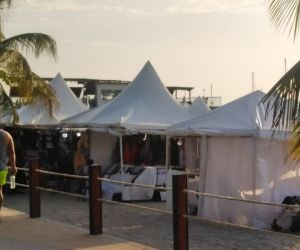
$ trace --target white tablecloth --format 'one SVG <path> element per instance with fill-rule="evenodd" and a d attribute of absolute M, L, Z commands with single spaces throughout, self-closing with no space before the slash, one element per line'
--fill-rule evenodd
<path fill-rule="evenodd" d="M 122 193 L 122 200 L 152 200 L 154 192 L 154 188 L 150 188 L 142 187 L 135 186 L 123 185 L 123 193 L 122 190 L 122 185 L 120 184 L 108 182 L 104 181 L 106 182 L 102 182 L 102 192 L 103 198 L 107 199 L 111 199 L 115 193 Z M 126 169 L 124 167 L 123 178 L 123 182 L 130 182 L 131 184 L 134 179 L 134 183 L 152 186 L 160 186 L 165 185 L 166 181 L 166 172 L 165 167 L 157 166 L 146 166 L 141 174 L 137 176 L 126 173 Z M 122 175 L 120 171 L 118 173 L 110 176 L 104 176 L 108 179 L 122 181 Z"/>

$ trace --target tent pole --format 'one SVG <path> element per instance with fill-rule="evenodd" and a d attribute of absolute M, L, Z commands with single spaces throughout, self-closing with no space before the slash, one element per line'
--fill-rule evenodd
<path fill-rule="evenodd" d="M 257 162 L 258 164 L 257 157 L 257 141 L 256 137 L 253 138 L 254 150 L 254 154 L 253 165 L 254 163 L 253 170 L 253 177 L 252 175 L 253 181 L 253 199 L 256 200 L 256 185 L 257 167 Z M 252 216 L 252 226 L 254 226 L 255 228 L 256 222 L 256 206 L 257 205 L 253 204 L 252 211 L 253 215 Z"/>
<path fill-rule="evenodd" d="M 119 136 L 120 150 L 120 156 L 121 172 L 121 183 L 122 181 L 121 188 L 121 196 L 123 201 L 123 194 L 124 186 L 123 182 L 124 178 L 123 179 L 124 171 L 123 156 L 123 150 L 122 135 Z"/>
<path fill-rule="evenodd" d="M 254 159 L 253 163 L 254 161 L 253 174 L 253 197 L 255 201 L 256 198 L 256 167 L 257 163 L 256 165 L 257 155 L 257 150 L 256 146 L 257 142 L 256 143 L 256 138 L 253 139 L 254 145 Z"/>
<path fill-rule="evenodd" d="M 202 135 L 201 139 L 200 154 L 200 168 L 199 187 L 199 192 L 205 192 L 206 181 L 207 163 L 207 157 L 208 143 L 208 139 L 206 135 Z M 203 210 L 203 206 L 204 198 L 203 196 L 199 196 L 198 205 L 198 215 L 202 216 Z"/>
<path fill-rule="evenodd" d="M 166 136 L 166 145 L 165 160 L 165 164 L 167 171 L 170 167 L 170 161 L 169 163 L 170 156 L 169 158 L 170 154 L 170 141 L 169 143 L 170 137 L 168 136 Z"/>

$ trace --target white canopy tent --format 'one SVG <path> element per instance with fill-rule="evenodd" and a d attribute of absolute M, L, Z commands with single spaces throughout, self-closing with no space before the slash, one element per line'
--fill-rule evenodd
<path fill-rule="evenodd" d="M 119 135 L 120 142 L 121 166 L 123 173 L 122 135 L 127 134 L 135 134 L 139 133 L 165 135 L 166 128 L 175 123 L 194 117 L 195 115 L 175 100 L 161 81 L 150 62 L 148 61 L 129 86 L 110 102 L 102 106 L 64 120 L 63 123 L 68 126 L 87 127 L 108 132 L 114 135 Z M 94 154 L 90 156 L 98 163 L 99 152 L 96 153 L 97 150 L 92 149 L 93 145 L 91 143 L 91 150 Z M 91 131 L 95 134 L 97 132 Z"/>
<path fill-rule="evenodd" d="M 110 102 L 100 107 L 95 108 L 69 118 L 62 121 L 63 124 L 73 127 L 90 127 L 99 131 L 106 132 L 116 135 L 141 133 L 158 134 L 164 134 L 167 127 L 178 122 L 191 118 L 196 115 L 194 115 L 174 99 L 161 81 L 150 62 L 148 61 L 136 77 L 128 87 Z M 99 154 L 91 155 L 97 161 Z"/>
<path fill-rule="evenodd" d="M 200 140 L 195 138 L 187 137 L 186 137 L 184 141 L 184 143 L 180 148 L 180 161 L 181 167 L 185 168 L 188 171 L 197 171 L 197 168 L 199 159 L 199 155 L 197 151 L 198 146 Z M 197 117 L 206 114 L 210 112 L 210 109 L 204 101 L 199 95 L 192 103 L 192 104 L 185 103 L 185 107 Z M 190 152 L 188 154 L 184 153 L 186 152 Z"/>
<path fill-rule="evenodd" d="M 192 103 L 192 104 L 188 106 L 189 111 L 196 115 L 202 115 L 207 113 L 211 110 L 210 109 L 204 101 L 199 95 Z"/>
<path fill-rule="evenodd" d="M 161 81 L 150 62 L 148 61 L 136 77 L 128 87 L 110 102 L 106 105 L 96 108 L 82 114 L 70 118 L 63 121 L 64 124 L 75 126 L 87 126 L 96 128 L 117 129 L 123 129 L 128 133 L 144 133 L 165 134 L 166 127 L 181 121 L 192 118 L 194 115 L 174 99 Z"/>
<path fill-rule="evenodd" d="M 269 138 L 273 131 L 271 128 L 271 119 L 265 119 L 266 113 L 266 105 L 260 102 L 264 95 L 262 91 L 257 91 L 231 102 L 212 111 L 200 117 L 198 117 L 175 124 L 167 129 L 168 134 L 185 135 L 205 134 L 206 135 L 227 135 L 225 136 L 234 135 L 264 137 Z M 278 133 L 276 134 L 280 137 Z"/>
<path fill-rule="evenodd" d="M 200 176 L 199 191 L 214 194 L 261 201 L 281 203 L 284 197 L 288 195 L 299 195 L 300 170 L 292 166 L 286 161 L 287 157 L 286 147 L 287 133 L 283 134 L 278 133 L 271 139 L 272 132 L 270 119 L 265 121 L 266 105 L 260 102 L 264 95 L 261 91 L 256 91 L 214 110 L 200 118 L 192 119 L 172 126 L 167 130 L 168 134 L 175 136 L 201 136 L 200 157 Z M 279 208 L 242 202 L 205 197 L 199 199 L 198 210 L 198 215 L 211 219 L 223 220 L 243 225 L 248 225 L 263 228 L 269 227 Z"/>
<path fill-rule="evenodd" d="M 27 126 L 56 126 L 60 125 L 61 120 L 87 110 L 87 107 L 77 98 L 69 87 L 68 87 L 60 73 L 58 73 L 54 79 L 50 82 L 50 86 L 52 87 L 55 92 L 57 99 L 59 103 L 59 108 L 53 111 L 53 117 L 50 116 L 43 106 L 39 105 L 30 105 L 24 106 L 18 110 L 19 118 L 19 124 Z"/>

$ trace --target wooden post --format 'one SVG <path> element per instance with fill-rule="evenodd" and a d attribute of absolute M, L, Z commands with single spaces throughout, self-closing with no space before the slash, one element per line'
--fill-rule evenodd
<path fill-rule="evenodd" d="M 183 174 L 178 175 L 172 175 L 173 201 L 173 232 L 174 250 L 188 250 L 188 219 L 183 216 L 187 214 L 188 210 L 187 197 L 187 193 L 183 190 L 187 189 L 187 175 Z"/>
<path fill-rule="evenodd" d="M 39 169 L 39 159 L 35 158 L 37 159 L 31 159 L 30 162 L 29 181 L 30 179 L 29 188 L 30 210 L 30 218 L 37 218 L 41 216 L 41 210 L 40 191 L 35 187 L 39 186 L 39 173 L 35 170 Z"/>
<path fill-rule="evenodd" d="M 90 234 L 93 235 L 98 234 L 102 234 L 102 202 L 98 199 L 101 199 L 102 195 L 102 192 L 101 181 L 97 180 L 98 177 L 101 177 L 101 166 L 99 165 L 92 165 L 90 166 L 89 167 L 89 214 L 90 230 Z"/>

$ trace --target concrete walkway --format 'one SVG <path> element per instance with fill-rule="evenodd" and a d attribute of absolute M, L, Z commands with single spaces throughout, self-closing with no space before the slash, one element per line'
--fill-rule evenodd
<path fill-rule="evenodd" d="M 31 219 L 30 220 L 29 215 L 18 211 L 2 207 L 0 225 L 0 243 L 1 249 L 18 250 L 32 250 L 77 249 L 87 250 L 88 249 L 126 250 L 145 249 L 154 249 L 132 242 L 123 240 L 103 234 L 101 235 L 89 235 L 88 231 L 68 225 L 52 221 L 43 218 Z"/>

